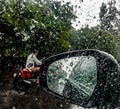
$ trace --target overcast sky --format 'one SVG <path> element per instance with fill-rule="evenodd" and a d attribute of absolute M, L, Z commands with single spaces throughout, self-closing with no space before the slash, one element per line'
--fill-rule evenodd
<path fill-rule="evenodd" d="M 80 1 L 82 0 L 57 0 L 60 1 L 65 2 L 70 1 L 73 5 L 77 6 L 75 8 L 76 11 L 77 9 L 76 14 L 78 17 L 76 21 L 77 22 L 74 22 L 73 26 L 78 29 L 84 25 L 89 24 L 89 26 L 94 26 L 98 24 L 99 22 L 99 14 L 101 5 L 104 1 L 104 3 L 107 3 L 112 0 L 83 0 L 83 2 Z M 120 3 L 117 2 L 120 2 L 119 0 L 116 0 L 117 4 L 117 8 L 119 4 L 120 6 Z"/>

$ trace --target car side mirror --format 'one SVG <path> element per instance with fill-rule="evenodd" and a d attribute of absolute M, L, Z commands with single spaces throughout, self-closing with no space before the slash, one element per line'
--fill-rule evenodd
<path fill-rule="evenodd" d="M 114 84 L 120 80 L 119 76 L 117 76 L 118 74 L 118 64 L 114 57 L 104 52 L 97 50 L 81 50 L 79 51 L 72 51 L 63 53 L 50 57 L 43 62 L 41 72 L 41 85 L 43 89 L 44 90 L 49 93 L 57 97 L 68 101 L 75 104 L 85 107 L 90 107 L 95 106 L 100 104 L 98 103 L 111 102 L 107 97 L 111 97 L 111 92 L 109 91 L 114 88 L 113 84 Z M 116 75 L 118 78 L 115 79 Z"/>

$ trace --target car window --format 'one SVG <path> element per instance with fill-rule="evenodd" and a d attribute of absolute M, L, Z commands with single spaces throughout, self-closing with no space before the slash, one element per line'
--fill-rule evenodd
<path fill-rule="evenodd" d="M 64 52 L 68 52 L 78 50 L 89 50 L 89 49 L 101 51 L 100 54 L 106 52 L 106 56 L 111 55 L 111 61 L 116 59 L 120 66 L 120 0 L 0 0 L 0 99 L 0 105 L 2 109 L 6 108 L 17 109 L 56 109 L 80 109 L 84 106 L 78 106 L 79 104 L 73 105 L 75 104 L 63 100 L 49 94 L 46 87 L 46 93 L 40 88 L 32 86 L 32 88 L 25 84 L 23 88 L 21 84 L 20 85 L 21 90 L 25 88 L 28 91 L 19 91 L 14 89 L 19 87 L 14 87 L 13 80 L 15 81 L 14 75 L 18 74 L 19 75 L 21 74 L 21 70 L 25 68 L 27 57 L 30 54 L 36 49 L 39 51 L 38 58 L 44 65 L 44 60 L 54 55 L 60 54 Z M 120 107 L 119 99 L 120 91 L 115 89 L 119 88 L 120 78 L 119 74 L 117 71 L 118 68 L 106 58 L 102 63 L 100 59 L 99 61 L 103 64 L 99 68 L 100 70 L 102 66 L 106 66 L 102 73 L 100 71 L 98 75 L 98 62 L 94 56 L 82 56 L 78 57 L 73 57 L 60 60 L 53 63 L 49 66 L 48 70 L 47 81 L 47 85 L 50 89 L 58 94 L 62 95 L 73 100 L 77 100 L 80 102 L 88 100 L 92 94 L 96 96 L 99 95 L 95 100 L 88 102 L 88 105 L 96 105 L 95 109 L 96 108 L 103 108 L 114 109 Z M 95 86 L 101 91 L 96 94 L 96 89 L 94 92 Z M 23 83 L 20 76 L 18 83 Z M 99 75 L 100 77 L 100 82 L 97 81 Z M 44 67 L 48 68 L 47 63 Z M 107 74 L 103 73 L 107 71 L 109 72 Z M 111 69 L 110 73 L 108 70 Z M 101 84 L 98 86 L 99 82 Z M 26 72 L 29 70 L 25 70 Z M 27 82 L 27 84 L 31 82 Z"/>

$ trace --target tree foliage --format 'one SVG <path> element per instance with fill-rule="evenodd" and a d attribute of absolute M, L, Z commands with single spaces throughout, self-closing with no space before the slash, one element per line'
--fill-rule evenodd
<path fill-rule="evenodd" d="M 100 16 L 100 28 L 104 30 L 105 31 L 107 31 L 114 35 L 114 39 L 117 46 L 117 54 L 118 54 L 117 58 L 120 58 L 119 54 L 120 52 L 120 12 L 117 8 L 116 6 L 116 2 L 115 0 L 111 0 L 108 4 L 103 3 L 100 9 L 99 18 Z"/>
<path fill-rule="evenodd" d="M 100 30 L 97 28 L 90 28 L 87 27 L 83 28 L 77 31 L 73 32 L 72 37 L 71 35 L 70 41 L 73 47 L 73 49 L 96 49 L 108 52 L 109 53 L 114 55 L 115 57 L 116 55 L 116 45 L 114 41 L 114 36 L 110 33 L 103 31 L 105 30 Z"/>
<path fill-rule="evenodd" d="M 120 15 L 120 11 L 117 9 L 115 0 L 111 0 L 108 4 L 102 3 L 102 7 L 101 5 L 100 10 L 99 16 L 100 18 L 100 27 L 106 31 L 113 32 L 111 33 L 116 33 L 117 34 L 120 29 L 119 24 L 120 26 L 120 21 L 119 23 L 120 17 L 119 19 Z"/>
<path fill-rule="evenodd" d="M 113 55 L 117 58 L 118 58 L 120 47 L 120 38 L 119 31 L 120 27 L 119 18 L 120 13 L 116 7 L 115 4 L 116 4 L 115 0 L 113 0 L 107 4 L 103 3 L 101 7 L 100 8 L 99 19 L 100 17 L 100 24 L 95 27 L 89 28 L 89 25 L 85 27 L 80 29 L 81 30 L 73 30 L 73 33 L 71 37 L 70 38 L 71 45 L 73 46 L 73 49 L 97 49 L 108 52 L 109 53 Z"/>
<path fill-rule="evenodd" d="M 0 1 L 0 16 L 1 14 L 0 21 L 1 24 L 0 29 L 0 53 L 10 55 L 17 51 L 21 51 L 22 53 L 26 54 L 35 48 L 39 49 L 41 53 L 40 52 L 41 56 L 45 56 L 45 57 L 58 53 L 69 50 L 73 46 L 74 49 L 84 49 L 93 48 L 103 50 L 113 54 L 115 54 L 115 40 L 118 42 L 114 37 L 113 39 L 113 32 L 116 36 L 119 34 L 115 34 L 115 28 L 113 27 L 119 27 L 115 25 L 119 25 L 118 19 L 119 12 L 116 7 L 115 9 L 114 2 L 110 4 L 109 4 L 108 8 L 107 5 L 103 4 L 101 8 L 100 15 L 100 22 L 101 20 L 100 28 L 92 28 L 90 29 L 86 27 L 81 29 L 82 30 L 71 31 L 72 28 L 71 23 L 72 20 L 75 20 L 76 16 L 74 14 L 72 5 L 68 2 L 63 4 L 61 4 L 61 2 L 45 0 L 44 1 L 40 0 L 33 0 L 35 1 L 29 0 L 3 0 L 5 1 Z M 68 40 L 71 35 L 70 42 Z M 115 22 L 118 22 L 118 23 L 115 24 Z"/>
<path fill-rule="evenodd" d="M 48 1 L 46 0 L 42 1 L 34 0 L 35 1 L 27 0 L 13 0 L 7 1 L 9 0 L 3 0 L 5 1 L 0 1 L 1 10 L 0 8 L 1 20 L 0 20 L 5 26 L 5 23 L 3 22 L 7 22 L 6 26 L 9 28 L 10 26 L 11 30 L 6 30 L 6 27 L 4 29 L 1 25 L 0 31 L 1 35 L 0 42 L 3 42 L 3 45 L 0 46 L 4 48 L 5 49 L 0 49 L 1 53 L 6 53 L 6 50 L 8 50 L 9 54 L 14 51 L 19 50 L 26 53 L 30 51 L 35 48 L 39 49 L 41 53 L 45 56 L 47 56 L 60 52 L 64 51 L 68 49 L 70 45 L 68 41 L 71 27 L 72 28 L 71 24 L 71 20 L 76 18 L 75 17 L 72 7 L 71 8 L 70 3 L 67 3 L 62 5 L 61 2 L 52 1 Z M 9 42 L 10 46 L 8 46 L 8 42 Z M 4 47 L 6 44 L 7 48 Z M 6 43 L 5 40 L 8 40 Z M 1 30 L 3 29 L 4 31 Z M 12 36 L 11 34 L 12 31 Z"/>

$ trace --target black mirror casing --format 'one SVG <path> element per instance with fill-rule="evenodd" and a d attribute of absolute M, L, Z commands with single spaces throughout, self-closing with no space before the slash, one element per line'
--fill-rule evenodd
<path fill-rule="evenodd" d="M 118 69 L 118 64 L 114 57 L 104 52 L 97 50 L 90 49 L 86 50 L 80 50 L 67 52 L 63 53 L 54 56 L 48 57 L 50 58 L 45 59 L 41 66 L 41 72 L 40 70 L 41 75 L 40 78 L 41 82 L 41 86 L 43 90 L 59 98 L 64 99 L 72 103 L 76 104 L 80 106 L 87 107 L 91 107 L 100 105 L 104 105 L 108 104 L 114 106 L 116 106 L 118 104 L 120 92 L 119 87 L 120 81 L 120 77 Z M 62 96 L 49 89 L 47 82 L 47 77 L 46 77 L 49 65 L 52 63 L 61 59 L 72 57 L 76 57 L 74 56 L 92 56 L 96 59 L 97 65 L 97 81 L 96 85 L 92 94 L 87 101 L 83 102 L 82 102 L 75 100 L 71 100 L 69 97 L 69 99 L 64 96 Z"/>

